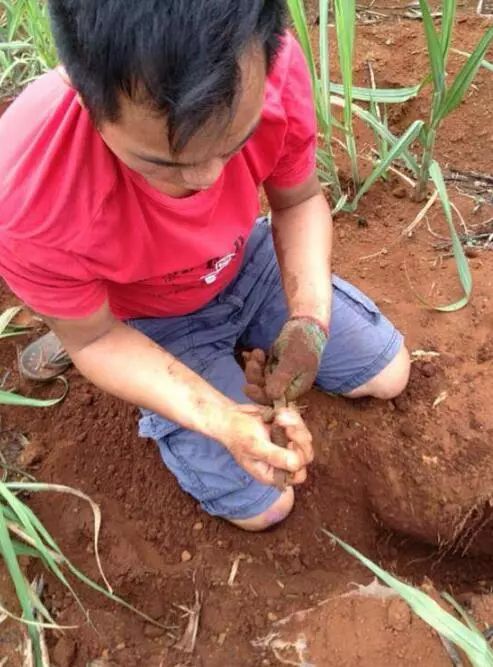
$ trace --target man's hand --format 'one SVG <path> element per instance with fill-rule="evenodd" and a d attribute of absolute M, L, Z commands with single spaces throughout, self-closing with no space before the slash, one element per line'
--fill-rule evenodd
<path fill-rule="evenodd" d="M 310 317 L 296 317 L 287 321 L 273 345 L 267 358 L 262 351 L 256 350 L 245 355 L 246 365 L 245 371 L 248 384 L 245 391 L 250 398 L 261 404 L 271 404 L 275 400 L 285 397 L 287 401 L 294 401 L 309 390 L 313 384 L 319 369 L 321 359 L 327 340 L 327 334 L 322 325 Z"/>
<path fill-rule="evenodd" d="M 306 478 L 306 466 L 313 460 L 312 437 L 300 416 L 296 411 L 289 408 L 278 411 L 274 423 L 283 428 L 290 442 L 286 449 L 273 444 L 270 439 L 270 428 L 273 424 L 265 424 L 262 415 L 263 411 L 261 407 L 253 405 L 237 405 L 225 421 L 228 425 L 221 441 L 242 468 L 259 481 L 266 484 L 274 485 L 274 469 L 284 470 L 290 473 L 290 484 L 302 484 Z"/>

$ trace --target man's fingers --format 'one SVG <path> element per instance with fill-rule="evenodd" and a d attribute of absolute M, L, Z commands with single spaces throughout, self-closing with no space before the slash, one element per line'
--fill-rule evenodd
<path fill-rule="evenodd" d="M 245 369 L 245 375 L 248 383 L 256 384 L 260 386 L 264 386 L 265 384 L 264 366 L 254 359 L 251 359 L 246 362 Z"/>
<path fill-rule="evenodd" d="M 306 481 L 307 477 L 307 469 L 308 468 L 304 467 L 296 473 L 290 475 L 289 482 L 290 485 L 297 485 L 302 484 Z"/>
<path fill-rule="evenodd" d="M 305 464 L 303 454 L 297 450 L 292 450 L 274 445 L 274 444 L 267 441 L 265 443 L 255 445 L 248 453 L 248 455 L 273 467 L 293 473 L 303 468 Z"/>
<path fill-rule="evenodd" d="M 248 398 L 258 404 L 263 405 L 271 405 L 271 400 L 267 396 L 264 389 L 255 384 L 248 384 L 244 386 L 243 391 Z"/>
<path fill-rule="evenodd" d="M 250 459 L 242 464 L 245 470 L 257 480 L 264 484 L 275 486 L 276 469 L 262 461 Z M 304 483 L 307 477 L 307 472 L 306 468 L 303 468 L 298 471 L 289 475 L 289 485 L 296 485 Z"/>
<path fill-rule="evenodd" d="M 272 372 L 266 375 L 265 387 L 266 395 L 272 399 L 270 400 L 277 400 L 284 396 L 286 392 L 293 380 L 294 376 L 292 370 L 288 368 L 286 369 L 279 364 Z"/>
<path fill-rule="evenodd" d="M 255 360 L 257 362 L 262 366 L 265 367 L 266 361 L 266 353 L 261 349 L 257 348 L 251 351 L 251 359 Z"/>
<path fill-rule="evenodd" d="M 292 443 L 294 448 L 299 448 L 302 452 L 304 456 L 306 464 L 313 462 L 312 436 L 301 416 L 296 410 L 287 408 L 279 411 L 276 415 L 276 423 L 284 428 L 287 436 Z"/>

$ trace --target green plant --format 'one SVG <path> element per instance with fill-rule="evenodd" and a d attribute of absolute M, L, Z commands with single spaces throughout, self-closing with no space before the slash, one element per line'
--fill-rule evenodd
<path fill-rule="evenodd" d="M 327 530 L 323 529 L 325 534 L 350 554 L 356 558 L 386 584 L 402 597 L 416 614 L 432 627 L 437 633 L 462 650 L 466 655 L 474 667 L 493 667 L 493 651 L 479 630 L 471 622 L 466 625 L 445 610 L 434 600 L 428 595 L 422 591 L 399 580 L 373 562 L 358 551 Z M 458 609 L 456 602 L 453 606 Z"/>
<path fill-rule="evenodd" d="M 319 42 L 320 64 L 318 68 L 311 43 L 306 14 L 303 0 L 288 0 L 288 5 L 295 28 L 309 67 L 312 83 L 317 119 L 323 145 L 318 152 L 320 175 L 323 181 L 329 184 L 336 204 L 344 200 L 332 149 L 333 128 L 337 124 L 331 112 L 330 97 L 330 62 L 328 44 L 328 0 L 320 0 L 320 19 Z"/>
<path fill-rule="evenodd" d="M 356 20 L 356 5 L 355 0 L 334 0 L 334 11 L 335 17 L 339 58 L 345 101 L 343 116 L 344 131 L 347 150 L 350 160 L 353 184 L 356 191 L 359 187 L 360 182 L 357 151 L 353 127 L 353 114 L 352 110 L 353 90 L 353 78 L 352 74 L 353 66 Z"/>
<path fill-rule="evenodd" d="M 303 0 L 288 0 L 291 17 L 310 70 L 321 143 L 318 152 L 319 173 L 322 181 L 330 186 L 336 212 L 344 207 L 348 210 L 354 210 L 355 206 L 354 202 L 347 204 L 347 195 L 342 192 L 332 147 L 334 130 L 342 132 L 351 163 L 352 176 L 356 190 L 355 201 L 359 201 L 363 193 L 367 191 L 369 184 L 365 181 L 361 187 L 364 192 L 359 192 L 360 181 L 357 152 L 353 128 L 353 115 L 357 116 L 369 124 L 381 139 L 381 145 L 389 148 L 381 154 L 381 160 L 385 159 L 400 140 L 392 135 L 385 122 L 385 118 L 379 118 L 376 112 L 376 104 L 402 103 L 416 96 L 420 89 L 419 85 L 397 89 L 382 89 L 353 86 L 352 72 L 356 18 L 354 2 L 336 2 L 335 11 L 339 57 L 343 83 L 339 84 L 330 81 L 330 63 L 328 43 L 329 20 L 328 13 L 329 0 L 319 0 L 319 64 L 313 50 Z M 382 170 L 378 163 L 371 178 L 373 182 L 385 175 L 386 169 Z M 334 105 L 342 109 L 343 123 L 339 122 L 331 110 Z M 354 100 L 370 103 L 370 111 L 355 106 Z M 393 158 L 412 159 L 398 151 L 393 151 Z M 402 150 L 408 145 L 405 141 L 399 145 Z M 416 161 L 412 164 L 417 168 Z"/>
<path fill-rule="evenodd" d="M 49 24 L 47 6 L 45 0 L 0 0 L 0 90 L 2 96 L 7 97 L 16 94 L 21 88 L 41 74 L 57 64 L 57 55 Z"/>
<path fill-rule="evenodd" d="M 59 626 L 46 608 L 36 590 L 31 586 L 24 573 L 20 559 L 25 556 L 39 560 L 46 570 L 56 577 L 75 599 L 90 624 L 90 619 L 66 574 L 69 573 L 82 583 L 137 614 L 148 622 L 160 626 L 156 621 L 136 609 L 114 593 L 104 574 L 99 555 L 99 537 L 101 522 L 101 513 L 98 505 L 83 493 L 65 486 L 27 482 L 6 483 L 0 481 L 0 556 L 3 560 L 16 592 L 22 614 L 21 618 L 0 605 L 0 611 L 10 617 L 25 624 L 30 638 L 36 667 L 45 667 L 42 655 L 42 632 L 43 628 L 63 630 L 68 628 Z M 53 538 L 27 504 L 20 499 L 19 495 L 42 491 L 71 494 L 89 503 L 93 514 L 94 524 L 94 552 L 98 568 L 105 587 L 92 580 L 79 571 L 63 553 Z"/>
<path fill-rule="evenodd" d="M 431 11 L 427 0 L 419 0 L 426 40 L 431 73 L 431 80 L 433 88 L 433 96 L 429 119 L 422 131 L 423 154 L 416 186 L 415 196 L 418 201 L 423 199 L 426 195 L 437 132 L 444 119 L 457 108 L 462 101 L 470 85 L 483 61 L 484 57 L 493 38 L 493 26 L 487 30 L 449 87 L 446 82 L 447 66 L 456 11 L 456 0 L 442 0 L 442 23 L 440 33 L 435 27 Z"/>

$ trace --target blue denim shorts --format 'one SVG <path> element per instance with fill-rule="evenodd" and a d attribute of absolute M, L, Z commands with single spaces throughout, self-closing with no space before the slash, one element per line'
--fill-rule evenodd
<path fill-rule="evenodd" d="M 263 218 L 257 224 L 249 240 L 242 267 L 237 277 L 217 298 L 200 310 L 189 315 L 173 318 L 136 319 L 128 322 L 182 361 L 220 391 L 240 404 L 249 402 L 243 392 L 245 382 L 244 373 L 234 357 L 236 347 L 269 349 L 287 318 L 287 309 L 269 225 Z M 272 505 L 281 493 L 275 488 L 259 483 L 240 467 L 222 445 L 198 433 L 189 431 L 157 414 L 142 409 L 139 432 L 141 436 L 155 439 L 165 464 L 176 477 L 181 487 L 199 501 L 203 509 L 210 514 L 232 519 L 246 519 L 260 514 Z M 330 334 L 317 379 L 319 389 L 334 393 L 347 393 L 375 377 L 398 353 L 402 345 L 402 336 L 382 314 L 374 303 L 355 287 L 334 275 L 332 312 Z"/>

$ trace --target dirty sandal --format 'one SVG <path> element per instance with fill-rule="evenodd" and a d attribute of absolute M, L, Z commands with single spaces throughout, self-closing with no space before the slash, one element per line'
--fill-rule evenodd
<path fill-rule="evenodd" d="M 60 341 L 53 332 L 49 332 L 28 345 L 21 354 L 19 360 L 19 365 L 20 371 L 24 377 L 32 380 L 45 381 L 53 379 L 65 371 L 72 363 L 70 357 L 64 349 Z"/>

